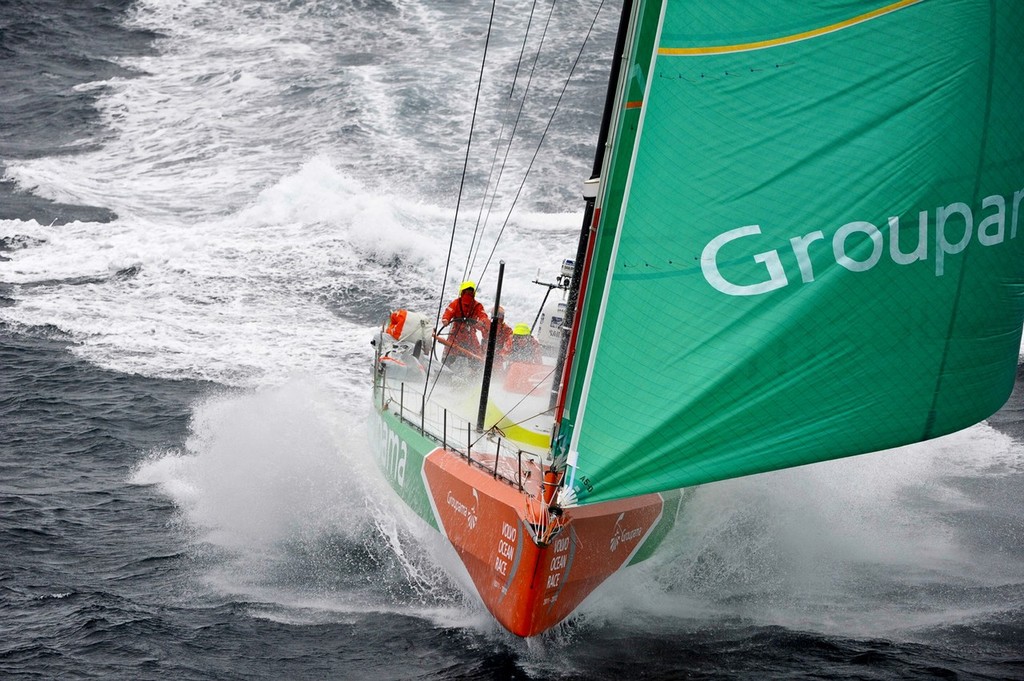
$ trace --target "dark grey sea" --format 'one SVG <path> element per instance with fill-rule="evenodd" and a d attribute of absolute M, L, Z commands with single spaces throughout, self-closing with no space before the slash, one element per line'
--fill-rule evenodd
<path fill-rule="evenodd" d="M 1024 375 L 1008 405 L 986 423 L 930 444 L 704 487 L 694 494 L 660 556 L 617 577 L 558 629 L 527 642 L 499 631 L 460 580 L 450 554 L 400 509 L 367 464 L 369 339 L 375 322 L 397 296 L 429 305 L 440 267 L 479 53 L 459 46 L 478 44 L 490 4 L 386 0 L 0 0 L 0 679 L 1024 679 Z M 540 188 L 565 174 L 586 175 L 607 65 L 587 49 L 581 84 L 572 88 L 537 175 Z M 525 197 L 526 217 L 510 225 L 508 261 L 532 278 L 541 253 L 569 255 L 579 218 L 572 193 L 540 196 Z M 568 43 L 587 26 L 597 3 L 569 2 L 554 14 L 551 35 Z M 536 293 L 526 285 L 509 287 L 507 308 L 528 311 Z M 600 16 L 595 41 L 611 42 L 615 8 Z M 515 57 L 519 38 L 493 48 Z M 546 121 L 539 113 L 522 124 L 539 130 Z"/>

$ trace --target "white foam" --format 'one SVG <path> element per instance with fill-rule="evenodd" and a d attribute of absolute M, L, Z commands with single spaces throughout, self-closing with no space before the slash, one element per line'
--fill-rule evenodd
<path fill-rule="evenodd" d="M 156 486 L 176 503 L 183 526 L 195 536 L 194 552 L 212 557 L 199 576 L 213 592 L 266 604 L 253 610 L 254 616 L 292 622 L 345 620 L 362 614 L 400 612 L 440 623 L 474 626 L 483 619 L 478 601 L 447 576 L 457 560 L 440 535 L 396 501 L 369 454 L 364 420 L 352 415 L 366 410 L 339 403 L 335 394 L 313 379 L 297 378 L 275 388 L 214 393 L 196 405 L 184 450 L 155 452 L 135 468 L 130 477 L 131 484 Z M 394 590 L 413 595 L 419 606 L 409 607 L 409 596 L 393 597 Z"/>
<path fill-rule="evenodd" d="M 584 616 L 598 622 L 607 617 L 634 622 L 640 627 L 655 626 L 658 620 L 705 622 L 739 617 L 755 623 L 826 632 L 871 635 L 966 621 L 1003 608 L 1002 602 L 975 602 L 955 590 L 1015 583 L 1024 579 L 1024 566 L 1006 560 L 997 548 L 979 549 L 974 527 L 963 524 L 959 514 L 989 508 L 984 486 L 977 487 L 978 478 L 1018 475 L 1024 468 L 1024 446 L 983 424 L 943 438 L 898 449 L 702 486 L 684 506 L 678 524 L 662 548 L 650 561 L 617 576 L 583 608 Z M 955 585 L 948 598 L 935 598 L 929 589 L 940 584 Z M 959 484 L 969 478 L 972 486 Z"/>
<path fill-rule="evenodd" d="M 405 4 L 382 26 L 367 13 L 348 13 L 326 6 L 252 6 L 245 2 L 138 2 L 132 24 L 159 32 L 158 54 L 123 59 L 139 76 L 79 86 L 95 92 L 109 134 L 98 149 L 79 155 L 11 161 L 6 175 L 21 187 L 53 200 L 108 207 L 120 216 L 113 222 L 49 226 L 19 221 L 0 221 L 0 235 L 28 235 L 42 244 L 13 253 L 2 278 L 13 285 L 18 305 L 0 310 L 3 319 L 21 326 L 56 326 L 76 341 L 76 353 L 106 368 L 149 376 L 203 379 L 247 387 L 275 384 L 295 372 L 328 375 L 341 387 L 362 379 L 369 354 L 370 308 L 401 305 L 433 312 L 448 242 L 475 81 L 475 58 L 459 31 L 437 30 L 465 20 L 464 9 Z M 550 257 L 551 271 L 574 250 L 575 229 L 560 229 L 564 216 L 530 212 L 524 201 L 497 255 L 511 264 L 504 294 L 519 318 L 531 319 L 544 291 L 526 283 L 538 273 L 537 242 Z M 471 230 L 460 230 L 449 284 L 459 280 Z M 518 52 L 518 44 L 491 45 L 496 73 Z M 581 167 L 585 161 L 549 146 L 565 167 Z M 492 149 L 485 134 L 474 148 L 489 160 Z M 506 26 L 526 19 L 511 12 L 498 19 Z M 489 78 L 492 108 L 504 101 Z M 496 259 L 483 286 L 493 288 Z M 113 276 L 130 268 L 139 270 L 134 278 Z M 430 56 L 446 50 L 452 58 L 439 62 Z M 467 217 L 475 190 L 467 189 Z"/>
<path fill-rule="evenodd" d="M 213 395 L 196 405 L 185 451 L 156 453 L 135 469 L 130 480 L 136 484 L 156 484 L 176 502 L 192 526 L 211 532 L 210 541 L 229 548 L 267 546 L 294 536 L 297 530 L 315 532 L 326 524 L 336 531 L 367 522 L 362 478 L 351 474 L 366 467 L 349 457 L 348 448 L 358 449 L 366 444 L 364 435 L 355 423 L 347 423 L 329 396 L 309 380 L 295 379 L 277 388 L 250 393 Z"/>
<path fill-rule="evenodd" d="M 255 197 L 252 206 L 228 217 L 186 224 L 168 220 L 120 219 L 110 224 L 88 223 L 48 226 L 16 221 L 0 222 L 0 235 L 25 235 L 44 243 L 12 253 L 4 278 L 17 285 L 18 305 L 3 309 L 4 319 L 24 325 L 53 325 L 72 335 L 78 354 L 108 369 L 159 377 L 208 379 L 232 385 L 251 386 L 275 383 L 296 372 L 333 376 L 333 382 L 350 390 L 363 383 L 373 327 L 343 317 L 346 293 L 355 288 L 377 297 L 380 305 L 408 305 L 434 314 L 436 290 L 423 285 L 441 277 L 452 212 L 376 193 L 335 168 L 327 157 L 316 157 Z M 539 268 L 536 254 L 519 246 L 523 240 L 514 226 L 481 287 L 484 300 L 492 290 L 498 257 L 505 257 L 520 280 L 509 277 L 503 293 L 510 318 L 532 319 L 544 290 L 528 283 L 535 275 L 548 280 L 568 248 L 557 248 L 564 234 L 542 231 L 540 240 L 551 244 L 548 267 Z M 137 273 L 117 276 L 132 267 Z"/>

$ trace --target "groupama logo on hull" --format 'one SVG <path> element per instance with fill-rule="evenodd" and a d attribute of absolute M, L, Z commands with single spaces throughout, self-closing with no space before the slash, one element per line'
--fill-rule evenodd
<path fill-rule="evenodd" d="M 872 269 L 886 256 L 898 265 L 909 265 L 934 258 L 934 273 L 937 278 L 944 274 L 946 258 L 963 252 L 975 238 L 982 246 L 994 247 L 1016 238 L 1024 189 L 1013 193 L 1009 201 L 1001 195 L 988 196 L 982 200 L 977 225 L 971 207 L 962 202 L 936 207 L 933 218 L 926 210 L 918 214 L 917 239 L 903 238 L 912 243 L 901 243 L 899 216 L 888 217 L 888 231 L 866 221 L 854 221 L 842 225 L 831 237 L 831 256 L 837 264 L 852 272 L 863 272 Z M 738 261 L 733 254 L 741 243 L 750 251 L 757 250 L 757 238 L 762 234 L 760 225 L 746 225 L 715 236 L 704 248 L 701 257 L 702 273 L 709 284 L 722 293 L 733 296 L 755 296 L 783 288 L 791 284 L 778 250 L 768 250 L 752 255 L 753 261 L 762 266 L 766 278 L 753 283 L 741 283 L 731 279 L 723 271 L 729 262 Z M 814 282 L 813 255 L 829 247 L 823 231 L 816 230 L 789 239 L 789 247 L 799 266 L 801 282 Z M 870 253 L 863 247 L 857 249 L 858 259 L 850 253 L 870 239 Z M 723 249 L 729 254 L 722 258 Z"/>
<path fill-rule="evenodd" d="M 389 480 L 403 489 L 406 483 L 406 470 L 409 453 L 408 443 L 389 427 L 383 416 L 377 413 L 376 434 L 378 441 L 375 451 L 379 461 L 379 466 Z"/>
<path fill-rule="evenodd" d="M 622 526 L 622 522 L 626 514 L 623 512 L 618 515 L 614 527 L 614 533 L 610 541 L 609 547 L 611 552 L 615 552 L 620 544 L 632 541 L 637 538 L 642 536 L 644 532 L 644 528 L 640 527 L 636 527 L 625 531 Z"/>

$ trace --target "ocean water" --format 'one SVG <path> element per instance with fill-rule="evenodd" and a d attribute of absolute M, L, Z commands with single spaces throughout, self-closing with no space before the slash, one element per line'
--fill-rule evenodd
<path fill-rule="evenodd" d="M 0 678 L 574 679 L 691 678 L 1024 679 L 1024 385 L 989 422 L 927 444 L 699 488 L 658 556 L 611 579 L 565 625 L 525 642 L 500 630 L 462 583 L 452 552 L 395 502 L 370 461 L 366 439 L 372 330 L 392 305 L 432 310 L 443 274 L 491 5 L 410 0 L 0 0 Z M 527 98 L 496 199 L 480 192 L 522 98 L 504 85 L 516 69 L 531 4 L 499 3 L 484 78 L 451 280 L 461 278 L 474 226 L 485 234 L 473 271 L 478 271 L 502 230 L 493 258 L 506 261 L 505 308 L 528 322 L 544 292 L 528 280 L 549 277 L 572 252 L 581 215 L 576 180 L 588 177 L 618 7 L 604 6 L 538 154 L 538 139 L 600 3 L 572 0 L 537 8 L 528 46 L 544 42 Z"/>

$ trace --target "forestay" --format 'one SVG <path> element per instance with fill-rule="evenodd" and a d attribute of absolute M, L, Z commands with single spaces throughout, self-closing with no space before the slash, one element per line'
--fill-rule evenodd
<path fill-rule="evenodd" d="M 638 2 L 599 203 L 601 209 L 560 435 L 579 504 L 674 488 L 872 451 L 943 435 L 982 420 L 1001 407 L 1012 389 L 1024 314 L 1024 28 L 1024 4 L 1018 0 L 778 1 L 769 8 L 744 0 L 649 0 Z"/>

